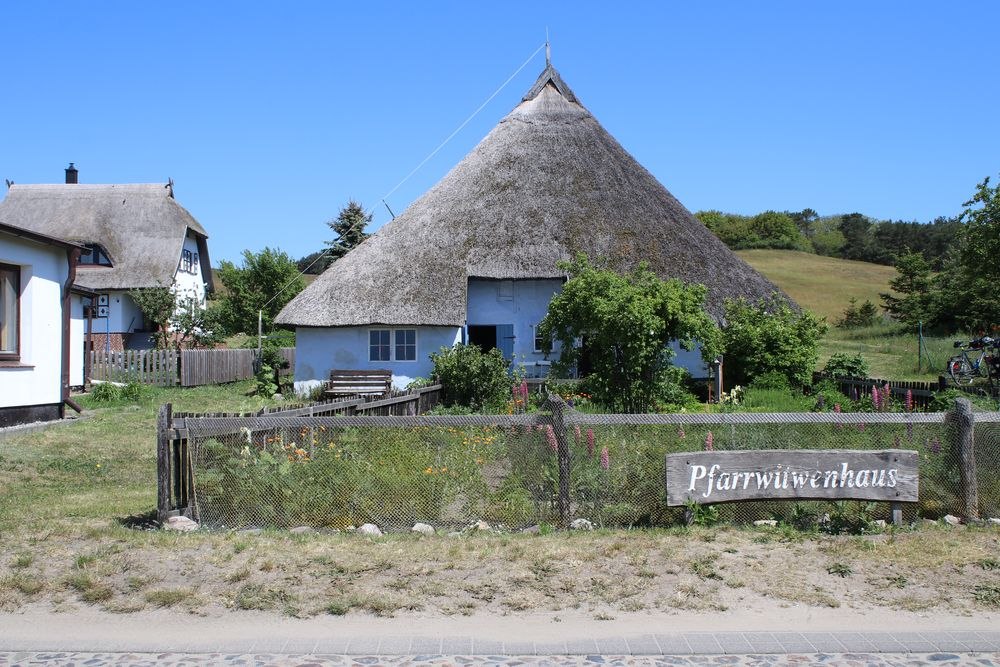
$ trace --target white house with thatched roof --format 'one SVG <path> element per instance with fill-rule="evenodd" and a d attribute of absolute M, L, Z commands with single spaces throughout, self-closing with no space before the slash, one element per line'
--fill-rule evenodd
<path fill-rule="evenodd" d="M 164 286 L 203 305 L 212 282 L 206 232 L 199 222 L 174 199 L 173 182 L 156 184 L 94 185 L 78 183 L 78 170 L 70 163 L 64 184 L 25 185 L 10 184 L 5 198 L 0 204 L 0 221 L 39 233 L 69 240 L 87 248 L 77 272 L 76 285 L 94 291 L 91 339 L 94 350 L 115 350 L 148 347 L 153 323 L 144 322 L 142 313 L 128 294 L 130 289 Z"/>
<path fill-rule="evenodd" d="M 85 250 L 82 246 L 0 222 L 0 427 L 27 422 L 57 419 L 64 415 L 64 405 L 69 401 L 69 389 L 75 377 L 82 379 L 82 348 L 74 355 L 74 345 L 82 345 L 82 295 L 72 286 L 78 260 Z"/>
<path fill-rule="evenodd" d="M 556 263 L 586 252 L 593 262 L 626 272 L 645 261 L 659 276 L 704 284 L 708 290 L 706 309 L 717 319 L 722 319 L 724 299 L 743 297 L 754 300 L 770 295 L 778 289 L 729 250 L 643 167 L 601 126 L 549 64 L 522 100 L 461 162 L 403 213 L 333 265 L 283 309 L 276 321 L 297 330 L 295 377 L 298 387 L 326 378 L 331 368 L 389 369 L 400 379 L 428 375 L 432 368 L 428 355 L 442 347 L 466 340 L 500 348 L 512 362 L 545 363 L 533 331 L 566 278 Z M 701 367 L 700 359 L 688 357 L 687 363 Z"/>

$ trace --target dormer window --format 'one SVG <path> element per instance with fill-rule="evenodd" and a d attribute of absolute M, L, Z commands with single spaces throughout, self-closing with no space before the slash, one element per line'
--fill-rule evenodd
<path fill-rule="evenodd" d="M 182 252 L 181 259 L 177 270 L 189 273 L 196 274 L 200 271 L 200 258 L 198 253 L 185 249 Z"/>
<path fill-rule="evenodd" d="M 109 267 L 113 266 L 107 251 L 99 244 L 85 244 L 85 247 L 91 252 L 81 254 L 80 261 L 80 265 L 96 265 Z"/>

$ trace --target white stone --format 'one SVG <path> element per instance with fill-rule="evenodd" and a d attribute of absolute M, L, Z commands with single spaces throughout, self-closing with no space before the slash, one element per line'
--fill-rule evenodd
<path fill-rule="evenodd" d="M 570 524 L 570 528 L 574 530 L 583 530 L 590 531 L 594 529 L 593 523 L 586 519 L 579 518 L 574 520 Z"/>
<path fill-rule="evenodd" d="M 307 380 L 303 381 L 296 381 L 294 384 L 294 392 L 298 398 L 309 398 L 315 390 L 323 385 L 323 382 L 319 380 Z"/>
<path fill-rule="evenodd" d="M 953 515 L 947 514 L 943 519 L 945 523 L 952 526 L 957 526 L 962 524 L 961 519 Z"/>
<path fill-rule="evenodd" d="M 308 526 L 299 526 L 289 530 L 289 533 L 294 534 L 303 534 L 316 533 L 315 529 Z"/>
<path fill-rule="evenodd" d="M 359 527 L 358 530 L 359 533 L 371 536 L 382 536 L 383 534 L 381 530 L 375 525 L 370 523 L 366 523 Z"/>
<path fill-rule="evenodd" d="M 173 531 L 188 532 L 196 530 L 199 528 L 199 524 L 188 517 L 180 516 L 174 516 L 166 519 L 163 525 L 163 529 Z"/>
<path fill-rule="evenodd" d="M 760 526 L 777 527 L 777 520 L 771 519 L 769 520 L 757 520 L 753 522 L 753 526 Z"/>
<path fill-rule="evenodd" d="M 885 520 L 879 519 L 874 522 L 874 523 L 877 527 L 882 528 L 886 528 L 887 524 Z"/>
<path fill-rule="evenodd" d="M 992 525 L 1000 525 L 1000 518 L 996 518 L 992 517 L 987 519 L 987 523 L 988 523 Z"/>
<path fill-rule="evenodd" d="M 538 524 L 522 529 L 521 532 L 525 534 L 541 534 L 541 528 Z"/>
<path fill-rule="evenodd" d="M 419 533 L 425 535 L 433 535 L 435 531 L 433 527 L 428 524 L 418 522 L 411 528 L 411 532 Z"/>
<path fill-rule="evenodd" d="M 479 520 L 466 528 L 466 532 L 492 532 L 492 527 L 488 523 L 482 520 Z"/>

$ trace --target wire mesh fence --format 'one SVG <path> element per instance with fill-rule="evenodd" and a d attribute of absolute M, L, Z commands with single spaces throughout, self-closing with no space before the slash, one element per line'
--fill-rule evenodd
<path fill-rule="evenodd" d="M 260 415 L 240 417 L 186 417 L 183 432 L 174 432 L 187 478 L 174 483 L 185 488 L 182 506 L 206 526 L 231 528 L 307 526 L 336 529 L 373 522 L 383 530 L 407 530 L 418 521 L 443 529 L 458 529 L 480 519 L 508 531 L 545 523 L 560 526 L 577 517 L 605 527 L 672 525 L 683 521 L 689 508 L 668 506 L 664 475 L 666 454 L 700 450 L 915 449 L 919 460 L 919 502 L 905 507 L 905 518 L 966 514 L 961 440 L 948 413 L 875 413 L 607 415 L 584 414 L 560 405 L 551 412 L 511 415 L 381 417 Z M 839 512 L 868 512 L 872 518 L 889 518 L 889 504 L 757 501 L 717 505 L 718 519 L 740 523 L 772 518 L 795 522 Z M 974 444 L 979 508 L 986 517 L 1000 515 L 1000 418 L 997 413 L 976 414 Z"/>

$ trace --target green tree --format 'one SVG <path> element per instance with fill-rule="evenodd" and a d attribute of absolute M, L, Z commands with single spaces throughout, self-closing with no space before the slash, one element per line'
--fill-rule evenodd
<path fill-rule="evenodd" d="M 776 296 L 753 304 L 743 299 L 726 302 L 726 324 L 721 331 L 725 353 L 724 366 L 727 384 L 747 384 L 766 374 L 781 374 L 794 386 L 806 386 L 812 383 L 812 375 L 818 360 L 819 341 L 828 325 L 807 310 L 795 311 L 784 298 Z"/>
<path fill-rule="evenodd" d="M 596 401 L 612 409 L 625 412 L 645 412 L 667 396 L 676 385 L 678 375 L 671 364 L 673 353 L 669 344 L 676 339 L 688 350 L 697 342 L 701 344 L 703 359 L 712 360 L 720 350 L 718 328 L 702 307 L 707 290 L 702 285 L 686 285 L 677 280 L 662 280 L 643 265 L 626 275 L 596 268 L 581 254 L 572 262 L 562 262 L 559 266 L 570 276 L 560 293 L 551 300 L 540 331 L 550 349 L 553 341 L 561 343 L 560 359 L 554 370 L 563 372 L 577 365 L 585 354 L 592 369 L 586 380 L 587 386 Z"/>
<path fill-rule="evenodd" d="M 337 217 L 326 224 L 338 235 L 334 240 L 326 243 L 331 247 L 329 253 L 331 263 L 342 257 L 348 252 L 368 238 L 369 234 L 365 233 L 365 229 L 372 219 L 372 214 L 366 214 L 360 203 L 350 199 L 348 204 L 342 208 Z"/>
<path fill-rule="evenodd" d="M 965 208 L 960 218 L 964 225 L 960 235 L 962 251 L 961 258 L 962 262 L 968 269 L 970 273 L 995 281 L 1000 277 L 1000 234 L 1000 185 L 990 188 L 990 180 L 987 176 L 982 183 L 978 184 L 976 192 L 972 198 L 963 204 Z"/>
<path fill-rule="evenodd" d="M 845 240 L 841 249 L 841 256 L 845 259 L 849 259 L 865 261 L 869 257 L 871 229 L 872 225 L 867 217 L 859 213 L 852 213 L 841 217 L 839 229 Z"/>
<path fill-rule="evenodd" d="M 907 252 L 897 258 L 895 267 L 898 274 L 889 283 L 891 289 L 899 296 L 889 293 L 880 293 L 884 310 L 911 329 L 915 330 L 920 322 L 929 324 L 936 319 L 933 307 L 931 268 L 921 252 Z"/>
<path fill-rule="evenodd" d="M 247 249 L 243 253 L 243 264 L 239 266 L 225 260 L 220 263 L 219 276 L 227 291 L 219 305 L 221 323 L 229 333 L 253 333 L 257 332 L 258 311 L 262 310 L 264 331 L 268 331 L 273 327 L 274 319 L 283 306 L 305 287 L 305 283 L 299 272 L 293 259 L 283 251 L 267 247 L 257 254 Z"/>
<path fill-rule="evenodd" d="M 131 289 L 127 293 L 142 313 L 145 320 L 154 326 L 154 337 L 158 348 L 165 349 L 168 345 L 170 320 L 176 309 L 175 295 L 168 287 L 158 286 L 156 287 Z"/>
<path fill-rule="evenodd" d="M 929 301 L 930 318 L 937 327 L 949 330 L 961 329 L 973 332 L 993 333 L 1000 322 L 1000 301 L 996 295 L 996 288 L 1000 275 L 1000 266 L 996 261 L 1000 248 L 1000 186 L 990 188 L 988 177 L 979 184 L 973 197 L 964 203 L 964 210 L 959 218 L 961 226 L 955 235 L 956 242 L 950 252 L 944 255 L 942 270 L 931 282 Z M 947 235 L 950 227 L 946 219 L 940 226 L 943 234 Z"/>

